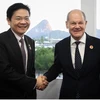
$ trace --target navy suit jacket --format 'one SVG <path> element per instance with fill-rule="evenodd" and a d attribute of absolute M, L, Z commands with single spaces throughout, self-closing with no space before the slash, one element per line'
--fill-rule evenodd
<path fill-rule="evenodd" d="M 100 98 L 100 78 L 99 80 L 100 72 L 100 40 L 94 37 L 90 36 L 86 34 L 86 42 L 84 58 L 83 62 L 82 67 L 77 74 L 76 70 L 73 67 L 71 56 L 70 41 L 70 37 L 68 37 L 62 40 L 56 44 L 55 49 L 55 58 L 54 63 L 51 67 L 44 75 L 48 77 L 47 78 L 49 82 L 53 80 L 57 77 L 59 73 L 61 73 L 63 74 L 63 78 L 61 87 L 60 96 L 59 98 L 64 99 L 72 98 L 72 99 L 76 98 L 76 94 L 79 93 L 80 98 Z"/>
<path fill-rule="evenodd" d="M 26 75 L 25 72 L 22 57 L 21 51 L 17 40 L 13 33 L 12 32 L 10 28 L 9 30 L 0 34 L 0 98 L 9 98 L 7 99 L 14 98 L 12 99 L 21 98 L 36 98 L 36 91 L 37 90 L 33 89 L 36 83 L 35 75 L 34 60 L 35 54 L 35 50 L 34 41 L 30 38 L 27 36 L 25 36 L 25 40 L 28 52 L 28 60 L 27 67 L 27 71 Z"/>

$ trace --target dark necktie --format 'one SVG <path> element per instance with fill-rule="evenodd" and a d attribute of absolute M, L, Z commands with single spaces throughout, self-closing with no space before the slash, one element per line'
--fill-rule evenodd
<path fill-rule="evenodd" d="M 24 45 L 24 39 L 22 37 L 20 40 L 21 45 L 21 49 L 23 60 L 23 62 L 25 69 L 26 72 L 26 55 Z"/>
<path fill-rule="evenodd" d="M 76 69 L 81 69 L 82 65 L 82 63 L 80 53 L 78 47 L 78 46 L 80 42 L 78 40 L 76 43 L 75 41 L 76 46 L 75 55 L 75 69 L 78 70 Z"/>

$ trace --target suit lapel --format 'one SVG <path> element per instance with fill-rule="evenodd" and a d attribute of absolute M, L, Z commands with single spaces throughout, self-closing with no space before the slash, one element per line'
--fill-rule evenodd
<path fill-rule="evenodd" d="M 17 59 L 17 57 L 20 58 L 18 57 L 22 58 L 21 53 L 21 52 L 18 42 L 16 38 L 12 32 L 13 31 L 9 31 L 9 36 L 10 40 L 9 38 L 9 43 L 14 54 L 14 56 L 15 54 Z"/>
<path fill-rule="evenodd" d="M 25 36 L 24 35 L 25 40 L 28 53 L 28 55 L 27 66 L 27 70 L 31 67 L 30 66 L 31 62 L 30 63 L 31 60 L 29 59 L 32 59 L 32 47 L 29 41 L 28 42 L 28 38 Z M 31 64 L 31 66 L 32 66 L 32 65 Z M 28 72 L 29 71 L 27 71 L 27 72 Z"/>
<path fill-rule="evenodd" d="M 12 32 L 10 28 L 8 31 L 8 45 L 10 46 L 12 54 L 14 57 L 13 57 L 17 62 L 18 60 L 18 62 L 20 66 L 20 70 L 23 72 L 24 72 L 23 68 L 24 69 L 22 57 L 20 48 L 18 42 L 16 38 Z"/>
<path fill-rule="evenodd" d="M 64 41 L 64 44 L 63 47 L 61 48 L 64 51 L 62 52 L 62 57 L 61 57 L 62 61 L 66 65 L 66 71 L 75 78 L 77 77 L 77 75 L 74 68 L 73 68 L 72 57 L 71 57 L 70 37 L 69 37 Z M 62 58 L 63 58 L 63 59 Z"/>
<path fill-rule="evenodd" d="M 84 57 L 83 64 L 81 70 L 81 75 L 84 75 L 85 73 L 89 73 L 88 72 L 91 68 L 92 67 L 87 65 L 91 63 L 93 62 L 90 62 L 93 57 L 93 51 L 92 53 L 93 49 L 91 49 L 91 46 L 95 46 L 94 45 L 93 41 L 92 41 L 90 36 L 86 34 L 86 43 L 85 48 Z M 89 61 L 89 62 L 88 63 L 88 61 Z"/>

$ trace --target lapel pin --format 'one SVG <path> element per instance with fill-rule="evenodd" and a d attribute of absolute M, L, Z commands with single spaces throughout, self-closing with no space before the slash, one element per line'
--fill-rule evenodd
<path fill-rule="evenodd" d="M 90 49 L 93 49 L 93 45 L 90 45 Z"/>
<path fill-rule="evenodd" d="M 29 43 L 29 48 L 31 51 L 31 47 Z"/>

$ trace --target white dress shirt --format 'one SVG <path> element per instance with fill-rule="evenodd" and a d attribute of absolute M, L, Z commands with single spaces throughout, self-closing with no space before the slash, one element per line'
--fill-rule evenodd
<path fill-rule="evenodd" d="M 79 46 L 79 50 L 81 57 L 82 62 L 83 64 L 84 56 L 85 49 L 86 39 L 86 34 L 84 32 L 84 34 L 80 40 L 79 39 L 80 43 L 79 45 L 78 48 Z M 71 40 L 70 44 L 71 48 L 71 54 L 73 66 L 75 69 L 75 55 L 76 43 L 75 45 L 76 40 L 71 36 Z"/>
<path fill-rule="evenodd" d="M 27 69 L 27 63 L 28 57 L 28 53 L 26 45 L 25 40 L 24 41 L 24 47 L 26 55 L 26 67 L 25 65 L 26 68 L 24 69 Z M 21 47 L 21 42 L 19 42 L 21 38 L 19 35 L 17 35 L 12 29 L 12 33 L 13 32 L 15 36 L 18 41 L 19 46 Z M 24 35 L 21 37 L 24 39 Z"/>

